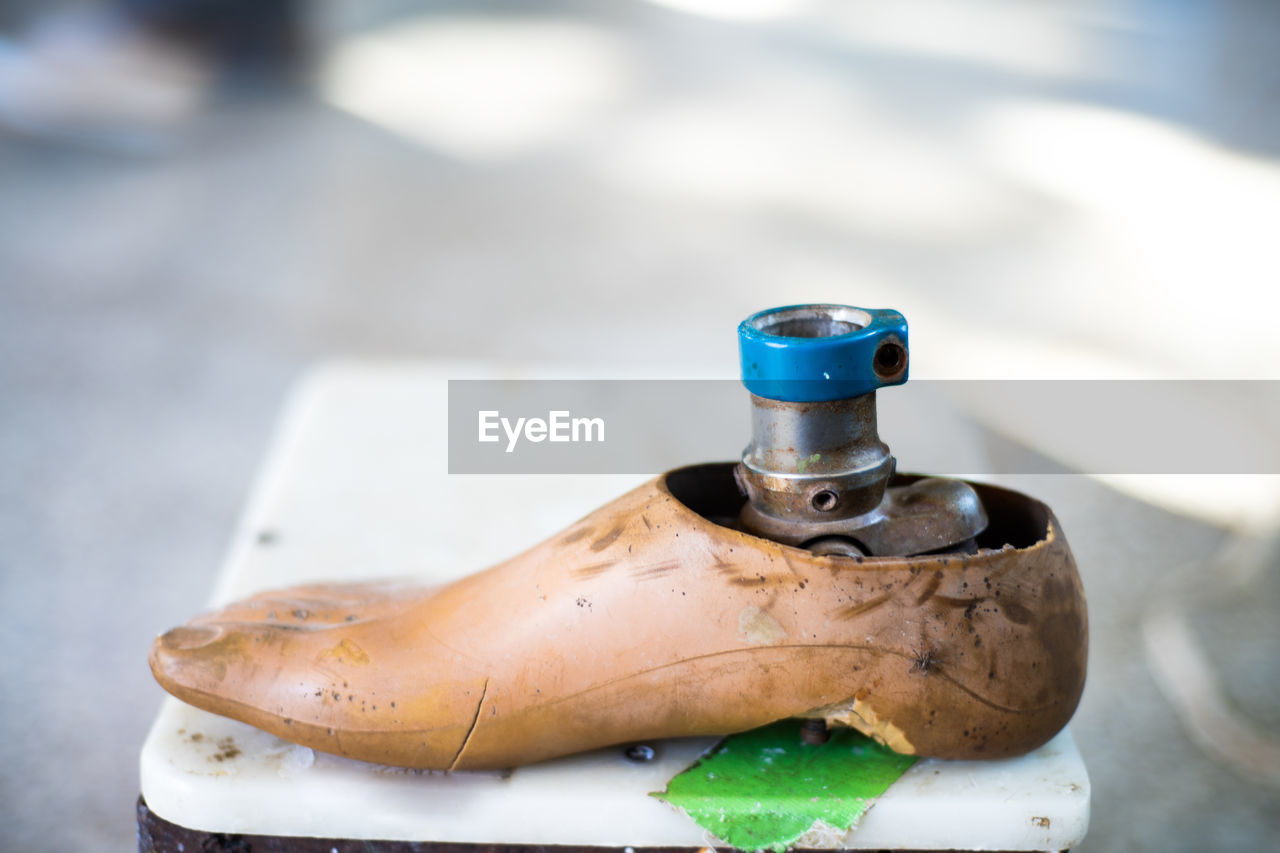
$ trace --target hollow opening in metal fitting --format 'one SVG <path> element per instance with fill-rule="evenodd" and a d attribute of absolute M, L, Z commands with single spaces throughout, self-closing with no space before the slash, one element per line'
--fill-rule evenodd
<path fill-rule="evenodd" d="M 769 313 L 754 320 L 752 324 L 756 330 L 770 336 L 801 338 L 824 338 L 845 335 L 863 328 L 870 324 L 872 318 L 864 312 L 850 307 L 833 305 L 810 305 L 785 309 Z"/>
<path fill-rule="evenodd" d="M 838 495 L 833 491 L 826 488 L 815 493 L 811 498 L 811 504 L 814 509 L 821 512 L 828 512 L 835 509 L 839 501 Z"/>
<path fill-rule="evenodd" d="M 901 372 L 905 366 L 906 358 L 906 349 L 897 343 L 892 341 L 886 341 L 877 350 L 874 357 L 874 372 L 882 378 L 891 377 Z"/>

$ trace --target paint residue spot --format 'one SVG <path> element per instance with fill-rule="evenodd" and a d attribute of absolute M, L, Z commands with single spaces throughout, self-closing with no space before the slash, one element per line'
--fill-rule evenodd
<path fill-rule="evenodd" d="M 370 661 L 369 655 L 350 638 L 344 638 L 336 645 L 328 649 L 322 654 L 323 658 L 336 660 L 340 662 L 356 665 L 367 665 Z"/>
<path fill-rule="evenodd" d="M 744 635 L 747 642 L 754 645 L 772 645 L 782 641 L 787 637 L 787 633 L 776 619 L 768 613 L 753 606 L 749 606 L 742 609 L 738 619 L 738 630 Z"/>

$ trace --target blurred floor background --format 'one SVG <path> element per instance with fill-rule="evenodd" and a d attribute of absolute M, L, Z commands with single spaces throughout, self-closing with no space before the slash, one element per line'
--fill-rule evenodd
<path fill-rule="evenodd" d="M 287 387 L 313 362 L 337 356 L 474 358 L 675 369 L 706 377 L 734 371 L 734 325 L 754 309 L 803 300 L 898 307 L 912 323 L 914 377 L 1279 378 L 1280 5 L 1258 2 L 825 2 L 804 0 L 406 3 L 325 1 L 298 6 L 311 84 L 248 73 L 237 63 L 175 62 L 172 86 L 140 105 L 110 79 L 88 60 L 119 46 L 103 28 L 69 66 L 75 85 L 31 83 L 48 4 L 2 3 L 0 7 L 0 320 L 0 767 L 0 846 L 11 850 L 132 848 L 137 751 L 161 697 L 144 663 L 152 636 L 201 608 Z M 1203 750 L 1165 697 L 1144 648 L 1143 618 L 1162 596 L 1194 601 L 1185 622 L 1219 673 L 1229 706 L 1265 733 L 1280 724 L 1280 580 L 1268 537 L 1280 490 L 1274 478 L 1119 481 L 1064 475 L 1007 481 L 1051 502 L 1068 530 L 1089 591 L 1093 636 L 1090 682 L 1073 728 L 1094 780 L 1094 823 L 1083 850 L 1256 850 L 1274 846 L 1280 825 L 1275 766 L 1247 771 Z M 726 436 L 726 457 L 736 453 L 745 436 Z"/>

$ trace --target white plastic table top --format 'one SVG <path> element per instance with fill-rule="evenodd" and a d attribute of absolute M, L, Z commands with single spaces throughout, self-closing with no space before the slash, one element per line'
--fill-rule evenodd
<path fill-rule="evenodd" d="M 292 396 L 283 425 L 217 582 L 214 605 L 273 587 L 318 580 L 353 580 L 410 574 L 444 581 L 475 571 L 550 535 L 643 479 L 631 477 L 450 477 L 446 470 L 447 371 L 440 365 L 338 364 L 315 371 Z M 714 842 L 685 815 L 646 794 L 657 791 L 715 741 L 704 738 L 658 742 L 656 759 L 637 765 L 612 748 L 501 773 L 430 773 L 378 766 L 322 754 L 167 698 L 141 752 L 141 790 L 152 812 L 171 823 L 208 832 L 412 841 L 623 846 L 701 846 Z M 1069 730 L 1021 759 L 975 762 L 922 760 L 897 781 L 846 838 L 815 839 L 815 845 L 851 848 L 1062 850 L 1080 842 L 1088 826 L 1090 782 Z M 502 509 L 483 514 L 475 508 L 492 501 L 500 493 Z M 192 614 L 173 614 L 175 624 Z"/>

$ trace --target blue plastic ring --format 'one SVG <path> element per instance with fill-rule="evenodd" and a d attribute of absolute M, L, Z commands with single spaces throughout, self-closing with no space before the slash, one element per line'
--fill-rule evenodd
<path fill-rule="evenodd" d="M 906 383 L 908 372 L 908 327 L 905 319 L 898 311 L 823 304 L 777 307 L 750 315 L 738 328 L 743 382 L 750 393 L 763 398 L 791 402 L 813 402 L 844 399 L 870 393 L 879 388 Z"/>

